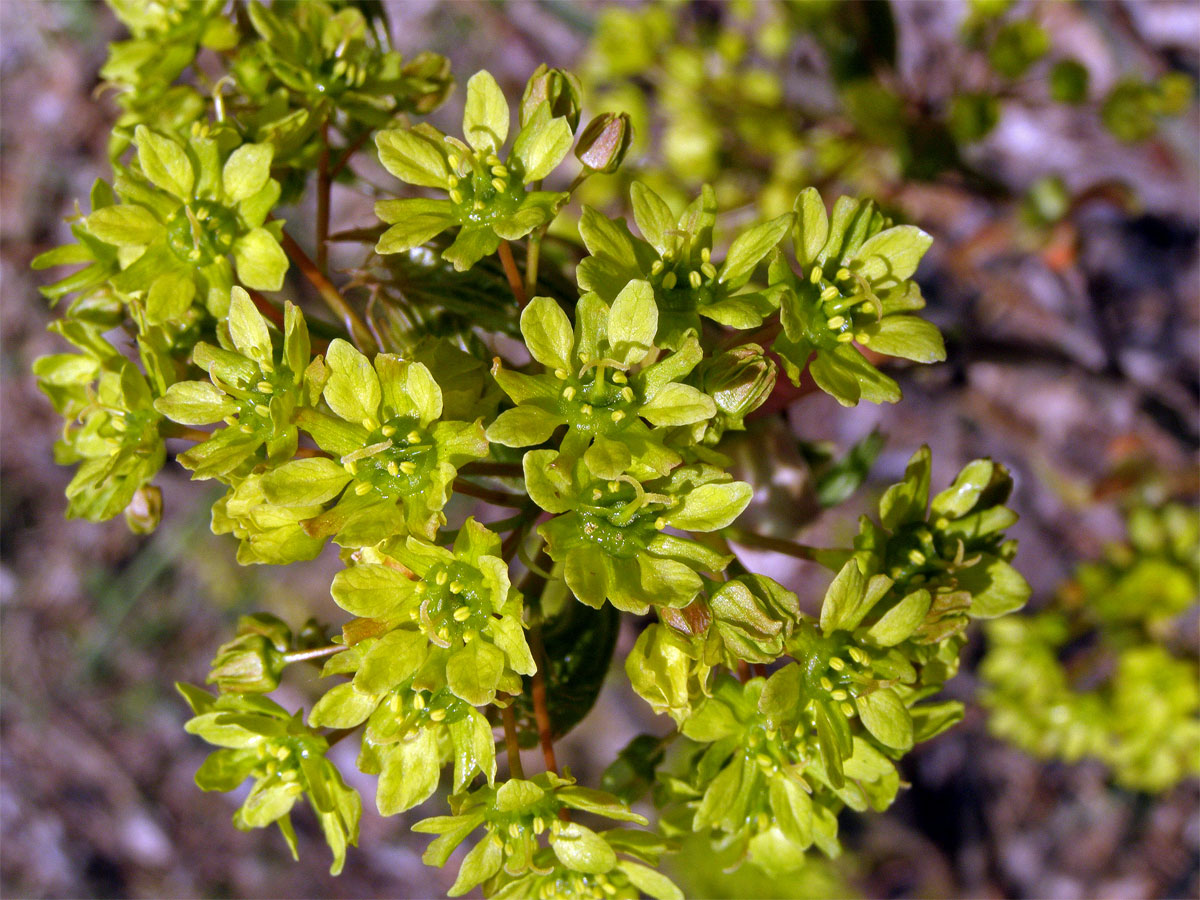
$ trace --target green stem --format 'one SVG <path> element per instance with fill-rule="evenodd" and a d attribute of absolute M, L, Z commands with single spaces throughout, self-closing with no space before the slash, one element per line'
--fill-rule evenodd
<path fill-rule="evenodd" d="M 526 264 L 524 288 L 526 297 L 532 297 L 536 295 L 541 243 L 547 228 L 544 226 L 535 230 L 530 236 L 527 243 Z"/>

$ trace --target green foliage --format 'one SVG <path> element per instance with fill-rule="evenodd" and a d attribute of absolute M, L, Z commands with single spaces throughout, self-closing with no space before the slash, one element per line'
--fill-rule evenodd
<path fill-rule="evenodd" d="M 729 543 L 756 487 L 731 475 L 727 441 L 775 392 L 777 355 L 794 383 L 804 371 L 844 405 L 900 399 L 885 356 L 929 364 L 945 357 L 938 330 L 914 314 L 924 304 L 913 277 L 932 237 L 886 216 L 870 201 L 841 197 L 830 215 L 818 191 L 795 183 L 773 217 L 717 228 L 728 185 L 688 184 L 693 200 L 678 213 L 679 192 L 627 181 L 637 233 L 596 206 L 585 206 L 577 230 L 558 215 L 575 193 L 622 165 L 640 112 L 601 112 L 580 130 L 586 92 L 573 74 L 541 65 L 525 85 L 513 140 L 510 103 L 485 71 L 468 80 L 461 141 L 416 120 L 441 103 L 452 84 L 445 59 L 424 53 L 406 64 L 391 47 L 385 14 L 353 4 L 239 4 L 115 3 L 134 38 L 114 47 L 104 76 L 123 90 L 111 148 L 116 178 L 92 189 L 91 212 L 72 221 L 75 243 L 40 256 L 35 267 L 78 266 L 43 293 L 65 309 L 52 329 L 76 349 L 37 360 L 38 382 L 66 422 L 55 458 L 76 468 L 67 514 L 102 521 L 123 512 L 134 531 L 152 530 L 162 513 L 162 493 L 151 483 L 170 453 L 195 478 L 226 487 L 212 508 L 212 531 L 235 536 L 241 564 L 293 564 L 337 544 L 342 565 L 329 592 L 347 619 L 333 636 L 262 614 L 243 617 L 209 668 L 219 696 L 180 686 L 195 714 L 186 729 L 218 748 L 196 774 L 201 789 L 229 791 L 254 781 L 234 823 L 242 829 L 276 822 L 296 853 L 290 810 L 306 796 L 340 867 L 357 836 L 361 805 L 325 753 L 337 741 L 356 735 L 359 771 L 375 777 L 379 814 L 399 815 L 447 790 L 451 814 L 423 820 L 415 830 L 435 834 L 424 861 L 438 867 L 480 827 L 451 893 L 481 888 L 490 896 L 682 897 L 657 867 L 678 836 L 699 831 L 737 863 L 746 858 L 773 874 L 798 870 L 813 847 L 836 856 L 838 812 L 887 808 L 901 786 L 895 761 L 958 720 L 959 704 L 933 699 L 955 670 L 968 619 L 998 617 L 1023 605 L 1029 590 L 1014 568 L 1004 467 L 978 459 L 930 501 L 928 449 L 919 451 L 849 547 L 794 551 L 837 570 L 816 619 L 788 587 L 745 568 Z M 553 743 L 586 717 L 606 679 L 624 621 L 654 615 L 621 663 L 635 691 L 677 726 L 669 738 L 639 737 L 608 772 L 603 793 L 556 771 Z M 328 265 L 330 183 L 363 183 L 350 163 L 373 136 L 381 164 L 408 188 L 375 206 L 384 227 L 352 229 L 335 237 L 375 248 L 349 279 Z M 676 12 L 657 7 L 606 13 L 597 39 L 616 62 L 612 22 L 640 25 L 620 53 L 653 57 Z M 835 506 L 862 483 L 882 441 L 876 435 L 824 470 L 821 504 Z M 758 114 L 779 87 L 764 69 L 739 80 L 732 94 L 760 105 L 738 123 L 775 138 L 790 130 Z M 323 666 L 310 708 L 289 713 L 266 697 L 306 661 Z M 284 231 L 280 208 L 302 210 L 315 192 L 315 261 Z M 786 17 L 811 13 L 774 7 L 756 51 L 776 60 L 786 48 Z M 627 804 L 650 792 L 665 832 L 589 826 L 597 818 L 647 825 Z M 674 54 L 669 63 L 681 86 L 704 85 L 696 57 Z M 515 748 L 540 744 L 549 770 L 526 778 Z M 562 190 L 544 190 L 573 147 L 581 169 Z M 304 281 L 291 302 L 257 293 L 280 290 L 292 265 Z M 512 510 L 508 518 L 472 513 L 472 500 Z M 735 38 L 718 45 L 723 60 L 744 58 Z M 873 26 L 885 40 L 891 19 L 876 14 Z M 496 760 L 501 730 L 508 777 Z M 110 343 L 123 328 L 135 347 Z"/>
<path fill-rule="evenodd" d="M 988 650 L 980 666 L 985 683 L 983 701 L 990 711 L 989 725 L 995 734 L 1038 756 L 1073 761 L 1087 757 L 1104 761 L 1117 784 L 1132 790 L 1162 792 L 1182 780 L 1200 774 L 1200 669 L 1195 641 L 1179 624 L 1200 600 L 1196 587 L 1200 576 L 1200 523 L 1194 509 L 1171 503 L 1160 508 L 1136 506 L 1128 517 L 1129 542 L 1110 546 L 1103 561 L 1082 563 L 1051 605 L 1033 615 L 988 623 Z"/>

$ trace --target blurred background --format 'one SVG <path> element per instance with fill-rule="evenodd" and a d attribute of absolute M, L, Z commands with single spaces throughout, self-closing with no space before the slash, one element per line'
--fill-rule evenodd
<path fill-rule="evenodd" d="M 753 512 L 761 528 L 814 543 L 843 540 L 921 442 L 933 446 L 935 486 L 978 455 L 1004 460 L 1016 475 L 1018 566 L 1034 587 L 1031 612 L 1061 602 L 1075 567 L 1125 538 L 1124 513 L 1132 504 L 1196 503 L 1200 345 L 1200 121 L 1194 95 L 1200 60 L 1200 6 L 1193 2 L 1019 3 L 914 2 L 611 4 L 407 0 L 387 4 L 398 50 L 447 54 L 459 83 L 487 67 L 513 95 L 540 61 L 578 71 L 593 109 L 629 110 L 639 134 L 623 175 L 588 182 L 585 201 L 619 209 L 628 175 L 639 174 L 676 203 L 713 181 L 729 225 L 786 210 L 802 186 L 871 196 L 936 237 L 917 277 L 950 349 L 945 365 L 893 371 L 906 395 L 898 406 L 842 409 L 822 393 L 803 396 L 758 421 L 741 446 L 746 476 L 774 486 Z M 0 2 L 0 216 L 3 350 L 0 569 L 0 730 L 0 889 L 8 897 L 425 897 L 441 895 L 453 878 L 419 863 L 425 841 L 406 829 L 437 805 L 384 821 L 371 810 L 369 778 L 354 783 L 368 798 L 360 845 L 335 881 L 311 817 L 297 817 L 304 862 L 293 863 L 276 831 L 237 832 L 229 819 L 241 797 L 201 794 L 191 780 L 207 749 L 181 730 L 188 713 L 171 683 L 200 680 L 238 615 L 263 608 L 293 623 L 337 613 L 327 593 L 337 556 L 279 569 L 237 567 L 232 543 L 207 530 L 212 487 L 190 483 L 180 468 L 164 470 L 165 520 L 153 537 L 133 537 L 119 520 L 102 525 L 63 520 L 68 472 L 52 462 L 58 420 L 28 372 L 35 357 L 59 350 L 30 259 L 70 237 L 62 219 L 108 169 L 105 146 L 116 107 L 97 89 L 97 72 L 121 27 L 100 2 Z M 911 786 L 887 814 L 842 818 L 846 856 L 775 883 L 746 870 L 727 877 L 686 849 L 675 874 L 689 897 L 1178 897 L 1200 895 L 1200 788 L 1193 777 L 1152 793 L 1124 787 L 1100 761 L 1039 760 L 989 733 L 977 669 L 985 641 L 975 634 L 950 693 L 968 704 L 965 722 L 906 757 L 902 771 Z M 565 740 L 558 756 L 587 782 L 639 731 L 666 730 L 621 683 L 618 668 L 590 720 Z M 815 609 L 829 575 L 753 553 L 749 566 L 776 575 Z M 1194 592 L 1172 625 L 1172 653 L 1196 659 L 1195 558 L 1181 560 Z M 368 198 L 343 190 L 333 201 L 340 226 L 370 223 Z M 291 677 L 283 703 L 306 704 L 313 686 Z M 432 120 L 453 124 L 461 109 L 461 89 Z M 354 747 L 338 745 L 333 758 L 352 776 Z M 827 461 L 858 447 L 860 454 L 833 474 Z M 766 441 L 784 462 L 761 472 Z M 819 517 L 823 503 L 850 494 L 844 507 Z"/>

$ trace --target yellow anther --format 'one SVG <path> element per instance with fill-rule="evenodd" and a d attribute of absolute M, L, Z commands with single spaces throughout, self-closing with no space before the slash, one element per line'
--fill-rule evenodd
<path fill-rule="evenodd" d="M 449 192 L 449 196 L 453 203 L 457 204 L 461 204 L 463 200 L 463 194 L 456 188 L 452 188 Z"/>
<path fill-rule="evenodd" d="M 366 482 L 360 482 L 355 487 L 355 494 L 359 496 L 363 496 L 371 490 L 371 485 Z"/>
<path fill-rule="evenodd" d="M 498 165 L 496 166 L 492 166 L 490 170 L 493 175 L 498 176 L 502 178 L 508 176 L 508 169 L 503 165 Z"/>
<path fill-rule="evenodd" d="M 270 416 L 270 410 L 267 406 L 260 404 L 254 406 L 254 412 L 261 417 L 266 418 Z"/>
<path fill-rule="evenodd" d="M 236 426 L 238 423 L 237 417 L 232 415 L 224 417 L 223 422 L 228 426 Z"/>
<path fill-rule="evenodd" d="M 698 289 L 702 283 L 702 277 L 699 271 L 694 270 L 690 272 L 688 277 L 689 283 L 693 289 Z"/>
<path fill-rule="evenodd" d="M 357 461 L 351 460 L 344 463 L 343 466 L 347 472 L 353 475 L 357 474 Z"/>
<path fill-rule="evenodd" d="M 655 530 L 663 530 L 668 525 L 663 517 L 657 517 L 653 523 Z"/>
<path fill-rule="evenodd" d="M 426 702 L 422 693 L 418 692 L 413 695 L 412 703 L 415 709 L 419 711 L 425 708 Z M 395 699 L 399 700 L 398 694 Z"/>
<path fill-rule="evenodd" d="M 620 488 L 620 482 L 616 480 L 612 480 L 607 483 L 607 488 L 610 493 L 616 493 Z"/>
<path fill-rule="evenodd" d="M 373 420 L 368 417 L 364 417 L 361 423 L 363 427 L 369 430 L 373 429 L 374 424 Z"/>
<path fill-rule="evenodd" d="M 840 292 L 837 287 L 830 285 L 821 292 L 819 299 L 825 302 L 838 298 L 840 296 Z"/>
<path fill-rule="evenodd" d="M 707 261 L 702 264 L 701 269 L 703 275 L 709 279 L 716 278 L 716 267 L 710 262 Z"/>
<path fill-rule="evenodd" d="M 568 377 L 568 373 L 565 369 L 557 368 L 554 372 L 555 377 L 560 380 L 566 380 Z"/>
<path fill-rule="evenodd" d="M 651 275 L 657 275 L 664 269 L 664 265 L 661 259 L 657 259 L 653 261 L 651 268 Z"/>
<path fill-rule="evenodd" d="M 923 565 L 927 560 L 926 556 L 918 550 L 914 549 L 908 553 L 908 559 L 913 563 L 917 565 Z"/>
<path fill-rule="evenodd" d="M 704 263 L 709 263 L 711 258 L 711 248 L 706 247 L 701 249 L 701 258 Z"/>
<path fill-rule="evenodd" d="M 398 476 L 399 472 L 399 467 L 396 461 L 394 460 L 388 462 L 386 468 L 389 474 L 394 477 Z"/>
<path fill-rule="evenodd" d="M 461 160 L 457 155 L 452 153 L 448 155 L 447 160 L 448 163 L 451 168 L 457 170 L 460 164 Z"/>
<path fill-rule="evenodd" d="M 828 677 L 823 676 L 820 680 L 820 684 L 823 689 L 827 691 L 831 691 L 833 689 L 833 685 L 831 681 Z"/>
<path fill-rule="evenodd" d="M 592 496 L 593 500 L 599 500 L 602 498 L 603 494 L 600 489 L 597 488 L 592 490 Z"/>
<path fill-rule="evenodd" d="M 830 695 L 833 700 L 838 701 L 842 701 L 847 699 L 848 695 L 846 691 L 841 689 L 832 691 Z"/>
<path fill-rule="evenodd" d="M 499 178 L 494 178 L 491 182 L 492 187 L 498 192 L 503 192 L 506 187 L 506 182 Z"/>
<path fill-rule="evenodd" d="M 580 408 L 581 413 L 585 416 L 590 416 L 593 412 L 593 408 L 587 404 L 583 404 Z"/>
<path fill-rule="evenodd" d="M 838 315 L 828 319 L 827 324 L 831 330 L 837 330 L 843 327 L 846 321 L 844 316 Z"/>
<path fill-rule="evenodd" d="M 621 394 L 622 398 L 628 402 L 632 402 L 634 399 L 634 390 L 630 387 L 626 386 L 626 387 L 622 389 Z"/>
<path fill-rule="evenodd" d="M 390 438 L 395 434 L 397 429 L 394 425 L 389 425 L 382 426 L 381 432 L 384 437 Z"/>
<path fill-rule="evenodd" d="M 415 444 L 420 442 L 422 436 L 415 430 L 409 432 L 405 439 L 408 444 Z"/>
<path fill-rule="evenodd" d="M 870 335 L 865 332 L 858 332 L 855 336 L 855 340 L 860 344 L 865 345 L 869 344 L 870 340 Z"/>
<path fill-rule="evenodd" d="M 240 431 L 248 434 L 254 432 L 254 426 L 248 423 L 240 426 Z"/>
<path fill-rule="evenodd" d="M 273 393 L 273 386 L 267 381 L 264 380 L 257 383 L 256 388 L 260 393 L 266 393 L 268 394 Z"/>
<path fill-rule="evenodd" d="M 625 415 L 624 411 L 617 410 L 611 413 L 611 418 L 614 423 L 618 423 L 624 419 Z"/>
<path fill-rule="evenodd" d="M 567 386 L 563 391 L 562 395 L 565 400 L 569 401 L 573 400 L 576 395 L 576 389 L 572 386 Z"/>
<path fill-rule="evenodd" d="M 842 343 L 848 343 L 854 339 L 854 335 L 850 332 L 843 332 L 838 334 L 836 340 Z"/>
<path fill-rule="evenodd" d="M 410 461 L 402 461 L 399 466 L 400 470 L 406 475 L 412 476 L 416 470 L 416 465 Z"/>
<path fill-rule="evenodd" d="M 835 280 L 840 281 L 849 280 L 852 276 L 850 270 L 844 267 L 838 270 L 835 275 Z"/>
<path fill-rule="evenodd" d="M 486 206 L 482 200 L 475 200 L 473 204 L 473 209 L 478 212 L 483 210 Z"/>
<path fill-rule="evenodd" d="M 453 613 L 453 617 L 457 622 L 462 622 L 470 617 L 471 611 L 469 607 L 464 606 L 459 608 Z"/>
<path fill-rule="evenodd" d="M 820 283 L 823 277 L 823 272 L 821 268 L 815 265 L 811 271 L 810 270 L 809 280 L 813 285 Z"/>
<path fill-rule="evenodd" d="M 437 635 L 440 640 L 444 641 L 448 641 L 449 637 L 449 632 L 448 628 L 444 627 L 437 631 Z"/>
<path fill-rule="evenodd" d="M 853 716 L 855 712 L 855 706 L 848 701 L 842 701 L 840 706 L 843 714 L 849 717 Z"/>
<path fill-rule="evenodd" d="M 459 581 L 454 581 L 449 584 L 449 589 L 452 594 L 459 594 L 463 590 L 463 586 Z"/>
<path fill-rule="evenodd" d="M 829 661 L 829 667 L 839 672 L 845 670 L 845 662 L 839 657 L 832 657 Z"/>
<path fill-rule="evenodd" d="M 430 710 L 429 719 L 435 722 L 440 722 L 446 717 L 446 710 L 442 708 Z"/>
<path fill-rule="evenodd" d="M 662 285 L 667 290 L 673 289 L 676 285 L 677 279 L 676 273 L 672 271 L 667 273 L 663 278 Z"/>
<path fill-rule="evenodd" d="M 628 379 L 624 372 L 616 371 L 610 376 L 613 383 L 622 385 L 627 383 Z"/>
<path fill-rule="evenodd" d="M 448 573 L 444 570 L 439 570 L 435 577 L 435 583 L 439 586 L 444 586 L 448 580 Z"/>

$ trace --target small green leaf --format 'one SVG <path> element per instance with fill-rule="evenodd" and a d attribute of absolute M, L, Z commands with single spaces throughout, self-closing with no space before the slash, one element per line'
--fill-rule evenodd
<path fill-rule="evenodd" d="M 209 382 L 179 382 L 170 386 L 165 394 L 154 402 L 155 409 L 173 421 L 185 425 L 191 426 L 213 424 L 234 413 L 238 407 L 235 402 Z"/>
<path fill-rule="evenodd" d="M 1020 609 L 1028 600 L 1031 594 L 1031 588 L 1023 576 L 1007 562 L 997 557 L 986 555 L 977 565 L 959 571 L 958 576 L 959 587 L 970 592 L 972 596 L 971 605 L 968 611 L 973 618 L 994 618 Z"/>
<path fill-rule="evenodd" d="M 917 227 L 908 224 L 885 229 L 864 242 L 848 266 L 873 285 L 879 283 L 886 285 L 897 284 L 910 278 L 916 270 L 921 259 L 932 244 L 932 237 Z"/>
<path fill-rule="evenodd" d="M 310 712 L 308 720 L 311 727 L 352 728 L 361 724 L 375 709 L 379 702 L 379 697 L 361 692 L 351 683 L 343 683 L 332 688 L 319 699 Z"/>
<path fill-rule="evenodd" d="M 534 297 L 521 313 L 520 326 L 526 345 L 534 359 L 549 369 L 571 372 L 575 369 L 571 363 L 574 345 L 574 337 L 570 321 L 556 301 L 548 297 Z"/>
<path fill-rule="evenodd" d="M 829 235 L 829 218 L 819 193 L 813 186 L 802 191 L 798 196 L 794 206 L 795 220 L 793 235 L 797 260 L 803 267 L 812 265 L 826 245 Z"/>
<path fill-rule="evenodd" d="M 570 150 L 573 138 L 570 126 L 564 117 L 551 118 L 548 106 L 539 108 L 539 113 L 520 130 L 515 139 L 511 155 L 520 161 L 523 171 L 523 183 L 528 184 L 543 179 L 555 169 Z"/>
<path fill-rule="evenodd" d="M 337 496 L 352 478 L 340 464 L 330 458 L 313 458 L 294 460 L 266 473 L 262 480 L 262 487 L 268 502 L 280 506 L 312 506 L 321 504 Z"/>
<path fill-rule="evenodd" d="M 455 881 L 446 893 L 451 897 L 458 897 L 490 878 L 498 872 L 504 860 L 503 841 L 498 837 L 489 833 L 467 853 L 462 862 Z"/>
<path fill-rule="evenodd" d="M 150 181 L 184 201 L 190 200 L 195 182 L 195 174 L 192 164 L 183 148 L 175 141 L 152 132 L 140 124 L 135 131 L 135 142 L 137 146 L 137 157 L 142 170 Z"/>
<path fill-rule="evenodd" d="M 551 845 L 555 854 L 561 863 L 571 870 L 591 874 L 597 874 L 608 872 L 616 865 L 617 859 L 613 849 L 598 835 L 587 827 L 572 821 L 563 826 L 556 836 L 551 835 Z"/>
<path fill-rule="evenodd" d="M 239 280 L 250 289 L 272 291 L 280 290 L 289 265 L 287 256 L 273 235 L 266 228 L 256 227 L 237 239 L 232 248 Z"/>
<path fill-rule="evenodd" d="M 489 72 L 483 70 L 472 76 L 467 85 L 467 96 L 463 119 L 463 129 L 468 145 L 482 153 L 493 153 L 503 146 L 507 139 L 510 123 L 510 110 L 502 90 Z"/>
<path fill-rule="evenodd" d="M 716 414 L 716 407 L 711 397 L 694 387 L 679 383 L 669 383 L 656 393 L 652 399 L 641 407 L 638 413 L 653 425 L 660 427 L 685 425 L 707 420 Z"/>
<path fill-rule="evenodd" d="M 522 405 L 501 413 L 487 429 L 486 433 L 488 441 L 510 447 L 523 447 L 539 444 L 549 439 L 555 429 L 567 422 L 564 417 L 533 405 Z"/>
<path fill-rule="evenodd" d="M 450 657 L 446 664 L 447 685 L 456 696 L 475 706 L 483 706 L 492 702 L 505 668 L 505 657 L 502 651 L 489 643 L 478 639 L 468 643 Z"/>
<path fill-rule="evenodd" d="M 627 366 L 640 362 L 650 352 L 658 326 L 658 310 L 654 300 L 653 289 L 648 281 L 632 280 L 622 289 L 611 306 L 608 322 L 608 338 L 615 359 Z"/>
<path fill-rule="evenodd" d="M 326 354 L 326 361 L 330 370 L 330 375 L 324 389 L 324 398 L 334 412 L 347 422 L 372 428 L 377 426 L 382 392 L 377 373 L 365 356 L 345 340 L 338 338 L 331 342 Z"/>
<path fill-rule="evenodd" d="M 891 315 L 863 327 L 862 331 L 869 336 L 869 345 L 872 350 L 885 355 L 907 359 L 922 363 L 942 362 L 947 358 L 942 335 L 933 324 L 915 316 L 905 315 Z"/>
<path fill-rule="evenodd" d="M 244 355 L 260 363 L 271 363 L 273 358 L 272 342 L 266 321 L 246 292 L 241 287 L 234 287 L 231 292 L 231 298 L 228 316 L 230 335 L 236 348 Z"/>
<path fill-rule="evenodd" d="M 420 246 L 456 223 L 457 219 L 451 201 L 419 198 L 396 200 L 385 200 L 377 202 L 375 208 L 376 215 L 383 221 L 394 223 L 381 236 L 376 246 L 376 253 L 389 254 L 401 252 Z"/>
<path fill-rule="evenodd" d="M 617 867 L 626 875 L 633 886 L 643 893 L 657 900 L 684 900 L 684 895 L 680 888 L 666 876 L 656 870 L 641 864 L 624 860 L 617 862 Z"/>
<path fill-rule="evenodd" d="M 753 488 L 748 483 L 735 481 L 726 483 L 701 485 L 686 494 L 682 505 L 665 517 L 669 524 L 682 530 L 706 532 L 727 527 L 738 517 L 748 504 L 753 494 Z"/>
<path fill-rule="evenodd" d="M 270 143 L 245 144 L 232 151 L 222 170 L 222 185 L 226 199 L 231 203 L 238 203 L 255 195 L 265 186 L 270 177 L 270 169 L 274 154 L 274 147 Z"/>
<path fill-rule="evenodd" d="M 913 744 L 913 722 L 908 710 L 897 694 L 891 688 L 884 688 L 858 696 L 855 700 L 855 705 L 864 726 L 870 733 L 885 746 L 897 750 L 909 750 Z"/>
<path fill-rule="evenodd" d="M 196 293 L 196 284 L 191 271 L 174 269 L 161 275 L 152 282 L 146 298 L 146 314 L 149 321 L 156 324 L 176 321 L 186 314 L 191 305 Z"/>
<path fill-rule="evenodd" d="M 630 191 L 634 217 L 639 229 L 646 240 L 663 256 L 675 245 L 671 236 L 675 228 L 675 219 L 666 203 L 652 190 L 640 182 L 634 181 L 631 185 Z"/>
<path fill-rule="evenodd" d="M 344 569 L 335 575 L 331 588 L 331 594 L 340 607 L 357 616 L 386 619 L 396 616 L 415 589 L 415 583 L 401 572 L 388 566 L 371 564 L 360 564 Z"/>
<path fill-rule="evenodd" d="M 892 532 L 902 524 L 924 520 L 926 513 L 930 484 L 931 456 L 928 446 L 923 446 L 916 451 L 907 463 L 904 480 L 889 487 L 880 499 L 879 507 L 882 524 Z"/>
<path fill-rule="evenodd" d="M 598 435 L 591 446 L 584 453 L 583 460 L 589 471 L 598 478 L 609 480 L 618 478 L 628 470 L 632 463 L 632 458 L 628 445 Z"/>
<path fill-rule="evenodd" d="M 719 282 L 739 287 L 753 274 L 754 270 L 770 251 L 776 247 L 786 234 L 794 219 L 790 212 L 769 221 L 755 226 L 741 233 L 732 243 L 719 274 Z"/>
<path fill-rule="evenodd" d="M 868 637 L 878 645 L 887 647 L 896 645 L 910 637 L 922 623 L 930 607 L 932 600 L 930 593 L 923 588 L 909 594 L 882 616 L 868 631 Z"/>
<path fill-rule="evenodd" d="M 391 174 L 403 182 L 417 186 L 446 189 L 451 173 L 445 151 L 435 130 L 419 128 L 415 129 L 392 129 L 380 132 L 376 138 L 380 161 Z"/>
<path fill-rule="evenodd" d="M 118 247 L 146 245 L 164 232 L 164 228 L 149 210 L 141 206 L 127 205 L 115 205 L 99 209 L 88 216 L 86 220 L 88 231 L 101 241 Z"/>

